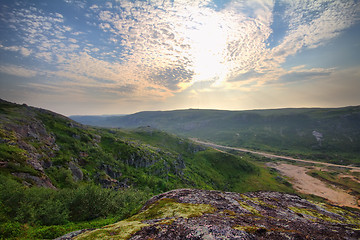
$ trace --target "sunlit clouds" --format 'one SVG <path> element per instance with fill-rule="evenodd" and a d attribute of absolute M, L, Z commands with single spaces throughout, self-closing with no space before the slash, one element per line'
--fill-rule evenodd
<path fill-rule="evenodd" d="M 50 1 L 32 1 L 10 0 L 1 2 L 0 20 L 2 25 L 0 32 L 0 55 L 1 97 L 14 101 L 26 101 L 74 115 L 81 105 L 81 113 L 125 113 L 155 108 L 166 109 L 194 107 L 236 109 L 294 106 L 301 106 L 301 98 L 290 102 L 291 94 L 282 102 L 263 99 L 265 90 L 279 93 L 293 89 L 294 85 L 319 88 L 330 93 L 335 87 L 325 80 L 334 81 L 338 78 L 353 84 L 360 81 L 354 73 L 354 66 L 328 66 L 297 60 L 295 56 L 313 49 L 327 49 L 337 38 L 346 38 L 350 28 L 359 32 L 360 2 L 351 0 L 293 1 L 250 0 L 246 1 L 155 0 L 145 1 L 84 1 L 80 0 Z M 326 101 L 313 97 L 314 102 L 304 101 L 302 105 L 327 106 Z M 355 104 L 360 98 L 354 98 L 346 101 L 338 95 L 339 103 Z M 64 110 L 68 100 L 67 95 L 75 102 L 68 110 Z M 290 56 L 298 65 L 287 66 Z M 340 76 L 340 72 L 350 78 L 345 80 Z M 359 50 L 359 45 L 347 46 Z M 345 96 L 347 90 L 340 90 Z M 212 100 L 204 101 L 208 96 Z M 49 96 L 53 96 L 52 100 L 48 101 Z M 360 61 L 354 64 L 359 66 Z"/>

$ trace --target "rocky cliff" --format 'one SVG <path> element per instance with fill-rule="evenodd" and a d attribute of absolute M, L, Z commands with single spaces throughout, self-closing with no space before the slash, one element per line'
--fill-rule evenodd
<path fill-rule="evenodd" d="M 57 239 L 172 239 L 277 239 L 360 239 L 360 213 L 351 211 L 331 205 L 308 201 L 296 195 L 276 192 L 251 192 L 243 194 L 229 192 L 211 191 L 191 189 L 178 189 L 155 196 L 149 200 L 137 215 L 123 221 L 94 230 L 84 231 L 69 234 Z"/>

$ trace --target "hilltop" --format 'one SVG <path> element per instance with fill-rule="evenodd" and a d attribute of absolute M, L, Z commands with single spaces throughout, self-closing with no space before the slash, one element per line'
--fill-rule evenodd
<path fill-rule="evenodd" d="M 179 187 L 190 186 L 211 189 L 240 190 L 233 187 L 232 179 L 237 177 L 239 182 L 246 180 L 247 176 L 261 176 L 261 170 L 255 165 L 251 163 L 251 156 L 240 157 L 206 148 L 186 138 L 181 138 L 151 127 L 141 127 L 131 130 L 110 129 L 96 128 L 82 125 L 68 118 L 50 111 L 2 101 L 0 105 L 1 155 L 1 173 L 21 180 L 24 184 L 54 188 L 60 188 L 74 185 L 78 182 L 93 182 L 98 183 L 107 188 L 119 188 L 133 186 L 144 188 L 146 186 L 157 192 L 165 191 Z"/>
<path fill-rule="evenodd" d="M 285 179 L 252 162 L 257 157 L 246 155 L 238 156 L 213 150 L 197 144 L 186 138 L 176 136 L 151 127 L 142 127 L 131 130 L 92 127 L 83 125 L 59 114 L 47 110 L 16 104 L 1 100 L 0 105 L 0 231 L 0 236 L 7 238 L 17 238 L 21 236 L 26 239 L 53 238 L 75 229 L 106 225 L 134 214 L 144 201 L 152 195 L 178 188 L 199 188 L 203 189 L 242 192 L 260 190 L 275 190 L 292 192 L 289 184 Z"/>
<path fill-rule="evenodd" d="M 141 112 L 124 116 L 110 116 L 101 118 L 83 117 L 79 118 L 73 117 L 86 124 L 93 124 L 106 127 L 134 128 L 140 126 L 150 126 L 186 137 L 191 137 L 233 147 L 240 147 L 271 152 L 281 155 L 288 155 L 302 158 L 347 165 L 353 164 L 360 167 L 360 106 L 338 108 L 304 108 L 236 111 L 192 109 L 186 110 Z"/>
<path fill-rule="evenodd" d="M 266 239 L 359 239 L 360 235 L 360 213 L 352 212 L 335 206 L 310 202 L 295 195 L 276 192 L 251 192 L 243 194 L 227 192 L 198 190 L 194 189 L 178 189 L 153 197 L 147 202 L 139 213 L 126 220 L 94 230 L 84 230 L 69 234 L 59 239 L 153 239 Z"/>

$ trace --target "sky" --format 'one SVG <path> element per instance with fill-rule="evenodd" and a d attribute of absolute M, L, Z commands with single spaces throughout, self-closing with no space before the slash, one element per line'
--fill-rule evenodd
<path fill-rule="evenodd" d="M 296 107 L 339 107 L 360 104 L 360 0 L 354 0 L 138 0 L 55 0 L 0 0 L 0 98 L 13 102 L 22 103 L 47 109 L 66 115 L 126 114 L 148 110 L 168 110 L 193 108 L 239 110 Z"/>

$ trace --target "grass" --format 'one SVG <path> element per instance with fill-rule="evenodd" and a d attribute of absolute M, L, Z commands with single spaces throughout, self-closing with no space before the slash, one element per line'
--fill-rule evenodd
<path fill-rule="evenodd" d="M 321 180 L 340 187 L 344 189 L 350 190 L 350 193 L 356 195 L 360 195 L 360 183 L 356 181 L 351 178 L 352 176 L 355 177 L 350 172 L 338 171 L 328 171 L 312 170 L 307 173 L 310 175 Z M 344 173 L 350 176 L 350 177 L 341 176 L 343 172 Z"/>
<path fill-rule="evenodd" d="M 127 116 L 102 118 L 106 126 L 119 127 L 137 127 L 141 125 L 147 125 L 187 137 L 195 137 L 225 145 L 248 148 L 255 150 L 267 151 L 278 154 L 287 155 L 346 165 L 353 164 L 360 166 L 360 140 L 359 135 L 360 131 L 358 126 L 360 106 L 331 109 L 319 109 L 315 108 L 263 110 L 241 111 L 199 110 L 186 110 L 155 112 L 141 112 Z M 321 146 L 312 134 L 314 130 L 321 133 L 324 137 Z"/>
<path fill-rule="evenodd" d="M 291 191 L 291 188 L 276 180 L 276 176 L 268 172 L 254 161 L 254 156 L 237 156 L 205 148 L 190 141 L 165 132 L 146 127 L 132 130 L 106 129 L 82 126 L 64 117 L 48 111 L 14 104 L 5 104 L 0 101 L 0 115 L 4 121 L 0 122 L 0 136 L 2 140 L 0 144 L 0 160 L 5 167 L 0 168 L 0 212 L 1 238 L 26 239 L 49 238 L 82 228 L 103 226 L 133 215 L 140 206 L 149 196 L 173 189 L 186 187 L 241 192 L 260 190 L 272 190 Z M 34 184 L 33 182 L 13 176 L 12 173 L 26 173 L 33 176 L 49 178 L 57 190 L 34 187 L 24 187 L 21 183 Z M 173 202 L 161 202 L 181 215 L 188 211 L 195 215 L 194 211 L 203 211 L 191 205 L 183 205 Z M 36 170 L 26 162 L 30 154 L 34 156 L 44 156 L 38 161 L 47 161 L 48 165 L 43 172 Z M 16 133 L 17 129 L 26 126 L 35 126 L 36 133 L 40 138 L 33 137 Z M 69 165 L 75 166 L 83 175 L 82 179 L 76 180 Z M 55 139 L 56 143 L 50 146 L 40 139 Z M 99 183 L 104 187 L 114 188 L 119 190 L 100 188 Z M 112 183 L 106 185 L 106 180 Z M 201 209 L 208 209 L 205 205 Z"/>

